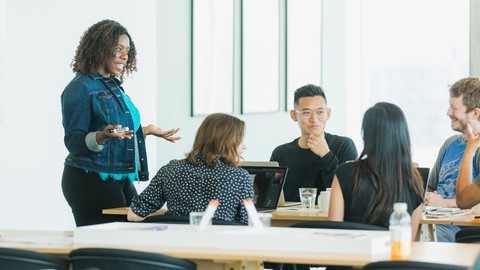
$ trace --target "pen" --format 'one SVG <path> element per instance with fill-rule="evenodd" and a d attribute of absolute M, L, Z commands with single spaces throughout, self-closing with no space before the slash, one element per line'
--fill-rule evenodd
<path fill-rule="evenodd" d="M 474 216 L 474 218 L 470 221 L 472 222 L 476 222 L 476 223 L 480 222 L 480 216 Z"/>
<path fill-rule="evenodd" d="M 150 228 L 150 230 L 156 231 L 160 231 L 165 230 L 169 227 L 166 225 L 161 225 L 159 226 L 158 226 Z"/>
<path fill-rule="evenodd" d="M 204 231 L 207 225 L 211 220 L 212 219 L 217 208 L 219 204 L 218 200 L 212 199 L 209 203 L 205 212 L 199 224 L 198 231 Z"/>

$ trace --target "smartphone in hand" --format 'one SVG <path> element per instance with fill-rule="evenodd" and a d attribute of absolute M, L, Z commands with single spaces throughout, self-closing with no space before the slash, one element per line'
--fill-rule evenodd
<path fill-rule="evenodd" d="M 117 133 L 129 131 L 129 128 L 127 127 L 123 127 L 119 129 L 109 129 L 108 132 L 111 133 Z"/>

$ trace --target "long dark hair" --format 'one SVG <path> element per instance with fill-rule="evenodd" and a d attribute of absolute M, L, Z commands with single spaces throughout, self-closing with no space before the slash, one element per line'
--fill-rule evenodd
<path fill-rule="evenodd" d="M 128 36 L 130 42 L 129 46 L 128 59 L 125 68 L 120 75 L 120 81 L 123 82 L 124 72 L 128 75 L 137 70 L 137 61 L 136 56 L 137 52 L 132 38 L 125 27 L 113 20 L 102 20 L 88 28 L 83 34 L 77 47 L 76 52 L 71 64 L 72 71 L 84 74 L 93 73 L 113 57 L 114 49 L 118 42 L 120 36 L 124 34 Z"/>
<path fill-rule="evenodd" d="M 371 191 L 374 195 L 368 206 L 364 222 L 368 224 L 383 225 L 387 223 L 395 202 L 406 202 L 410 206 L 412 201 L 418 196 L 422 197 L 423 190 L 421 176 L 412 161 L 410 136 L 405 116 L 400 108 L 392 103 L 381 102 L 376 104 L 365 112 L 362 125 L 364 148 L 356 164 L 353 202 L 358 200 L 357 194 L 365 194 L 368 182 L 375 189 Z"/>

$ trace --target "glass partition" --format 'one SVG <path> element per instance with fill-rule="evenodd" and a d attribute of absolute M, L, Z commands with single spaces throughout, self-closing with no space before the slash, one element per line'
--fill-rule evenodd
<path fill-rule="evenodd" d="M 279 18 L 279 0 L 243 0 L 242 11 L 242 113 L 253 113 L 279 111 L 279 47 Z"/>
<path fill-rule="evenodd" d="M 229 113 L 233 112 L 233 88 L 234 44 L 234 0 L 192 0 L 192 91 L 191 110 L 193 115 L 203 115 L 215 112 L 222 112 Z"/>

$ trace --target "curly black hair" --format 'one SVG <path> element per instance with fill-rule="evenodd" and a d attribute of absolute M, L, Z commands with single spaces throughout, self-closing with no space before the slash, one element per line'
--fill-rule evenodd
<path fill-rule="evenodd" d="M 127 35 L 130 41 L 130 49 L 128 53 L 128 59 L 125 68 L 120 75 L 120 81 L 123 82 L 124 74 L 130 75 L 137 70 L 136 48 L 132 39 L 126 28 L 117 22 L 112 20 L 103 20 L 88 28 L 83 34 L 77 47 L 75 55 L 70 66 L 72 67 L 73 72 L 85 74 L 94 72 L 112 58 L 112 54 L 114 54 L 114 49 L 118 42 L 120 36 L 124 34 Z"/>

